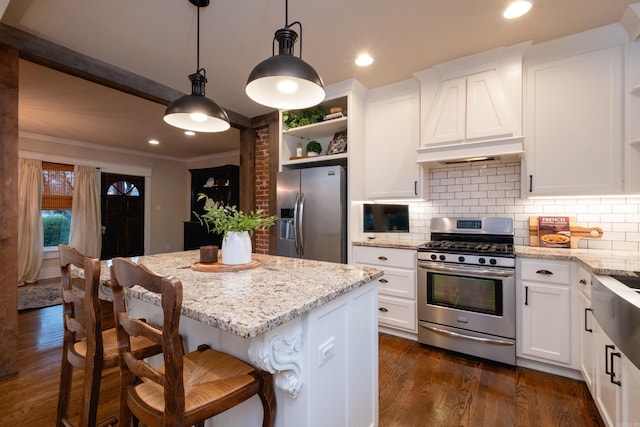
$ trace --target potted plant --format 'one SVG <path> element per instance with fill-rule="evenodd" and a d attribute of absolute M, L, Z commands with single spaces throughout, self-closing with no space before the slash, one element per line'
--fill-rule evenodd
<path fill-rule="evenodd" d="M 194 213 L 201 223 L 206 225 L 208 231 L 223 235 L 222 248 L 222 263 L 233 265 L 250 263 L 252 250 L 251 245 L 251 237 L 256 229 L 265 229 L 275 224 L 277 216 L 264 216 L 264 211 L 260 209 L 246 214 L 233 206 L 219 205 L 208 198 L 205 194 L 200 193 L 197 200 L 206 199 L 204 214 Z"/>
<path fill-rule="evenodd" d="M 322 152 L 322 148 L 321 144 L 314 140 L 313 140 L 308 143 L 306 147 L 308 157 L 309 156 L 318 156 Z"/>

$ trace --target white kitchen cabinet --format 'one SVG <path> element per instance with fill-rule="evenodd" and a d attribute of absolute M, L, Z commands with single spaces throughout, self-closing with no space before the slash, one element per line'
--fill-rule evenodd
<path fill-rule="evenodd" d="M 624 191 L 623 173 L 624 119 L 625 52 L 628 44 L 625 32 L 619 26 L 609 26 L 534 46 L 528 53 L 525 62 L 526 89 L 525 94 L 525 129 L 526 143 L 525 166 L 523 170 L 522 197 L 541 196 L 619 194 Z"/>
<path fill-rule="evenodd" d="M 500 85 L 496 70 L 490 70 L 463 77 L 442 82 L 440 86 L 433 113 L 427 125 L 425 136 L 425 144 L 456 143 L 481 139 L 510 137 L 514 134 L 509 111 L 505 97 Z"/>
<path fill-rule="evenodd" d="M 606 425 L 610 427 L 640 425 L 640 407 L 638 403 L 640 398 L 640 371 L 620 350 L 601 327 L 594 318 L 594 333 L 595 379 L 595 393 L 592 393 L 599 410 Z"/>
<path fill-rule="evenodd" d="M 417 318 L 416 281 L 417 255 L 415 250 L 401 249 L 384 247 L 354 246 L 354 259 L 356 264 L 376 267 L 384 270 L 384 275 L 379 281 L 378 296 L 378 321 L 381 331 L 411 339 L 417 340 Z"/>
<path fill-rule="evenodd" d="M 422 199 L 426 190 L 425 174 L 421 165 L 417 163 L 417 151 L 420 141 L 420 89 L 417 81 L 413 79 L 371 90 L 368 94 L 366 116 L 366 162 L 365 167 L 366 175 L 365 190 L 367 199 Z"/>
<path fill-rule="evenodd" d="M 580 370 L 584 380 L 593 396 L 595 390 L 594 385 L 595 364 L 594 357 L 594 331 L 593 327 L 594 321 L 593 312 L 591 308 L 591 273 L 582 267 L 578 267 L 578 290 L 575 294 L 577 305 L 574 315 L 576 329 L 574 332 L 579 337 L 580 359 L 579 357 Z"/>
<path fill-rule="evenodd" d="M 571 293 L 572 263 L 539 259 L 520 259 L 518 270 L 519 279 L 518 306 L 520 324 L 517 328 L 517 356 L 521 357 L 572 368 L 572 344 Z"/>
<path fill-rule="evenodd" d="M 584 293 L 579 292 L 577 297 L 578 299 L 578 314 L 579 318 L 577 323 L 578 329 L 577 333 L 580 335 L 580 369 L 584 380 L 592 394 L 594 394 L 594 374 L 595 370 L 594 351 L 593 325 L 594 321 L 593 313 L 591 309 L 591 301 Z"/>
<path fill-rule="evenodd" d="M 622 362 L 622 372 L 621 397 L 622 425 L 631 426 L 635 426 L 640 425 L 640 369 L 631 363 L 629 359 L 623 355 Z"/>

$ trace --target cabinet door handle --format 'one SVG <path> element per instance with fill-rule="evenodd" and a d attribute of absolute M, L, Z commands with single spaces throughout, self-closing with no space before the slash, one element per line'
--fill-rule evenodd
<path fill-rule="evenodd" d="M 584 279 L 580 279 L 579 282 L 581 285 L 585 285 L 585 286 L 587 285 L 587 281 Z"/>
<path fill-rule="evenodd" d="M 553 275 L 553 271 L 552 273 L 551 271 L 542 269 L 543 270 L 537 270 L 536 273 L 537 274 L 549 275 Z"/>
<path fill-rule="evenodd" d="M 531 194 L 532 190 L 532 184 L 533 176 L 531 175 L 529 175 L 529 191 Z"/>
<path fill-rule="evenodd" d="M 388 259 L 388 258 L 384 256 L 380 256 L 379 255 L 378 260 L 385 261 L 389 260 Z"/>
<path fill-rule="evenodd" d="M 525 286 L 525 298 L 524 305 L 528 305 L 528 286 Z"/>
<path fill-rule="evenodd" d="M 586 313 L 594 311 L 590 308 L 585 308 L 584 311 L 584 329 L 586 332 L 593 333 L 593 329 L 587 327 L 587 321 L 588 315 Z"/>
<path fill-rule="evenodd" d="M 379 310 L 380 311 L 385 313 L 389 311 L 388 309 L 384 307 L 380 307 Z"/>
<path fill-rule="evenodd" d="M 611 376 L 611 371 L 609 367 L 609 349 L 614 350 L 615 348 L 615 346 L 611 345 L 605 345 L 605 373 Z"/>
<path fill-rule="evenodd" d="M 621 356 L 621 352 L 611 352 L 609 356 L 610 356 L 610 363 L 611 367 L 610 378 L 611 383 L 612 383 L 621 387 L 621 381 L 617 380 L 615 380 L 616 375 L 614 369 L 614 359 L 613 361 L 614 356 L 618 357 L 620 360 Z"/>
<path fill-rule="evenodd" d="M 378 282 L 382 283 L 386 283 L 385 284 L 389 282 L 387 279 L 382 278 L 378 280 L 380 281 Z"/>
<path fill-rule="evenodd" d="M 414 195 L 418 196 L 418 181 L 414 181 Z"/>

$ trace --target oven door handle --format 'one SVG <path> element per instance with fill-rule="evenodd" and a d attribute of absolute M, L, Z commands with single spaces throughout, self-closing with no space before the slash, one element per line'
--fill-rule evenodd
<path fill-rule="evenodd" d="M 462 265 L 456 265 L 452 267 L 447 266 L 437 263 L 430 263 L 420 262 L 418 265 L 419 268 L 425 269 L 436 272 L 444 272 L 462 274 L 471 274 L 483 277 L 510 277 L 515 275 L 515 271 L 513 270 L 493 268 L 489 269 Z"/>
<path fill-rule="evenodd" d="M 446 330 L 432 326 L 420 325 L 422 327 L 430 330 L 438 334 L 451 336 L 457 338 L 459 338 L 486 343 L 497 345 L 506 346 L 511 346 L 515 344 L 512 342 L 487 338 L 470 336 Z"/>

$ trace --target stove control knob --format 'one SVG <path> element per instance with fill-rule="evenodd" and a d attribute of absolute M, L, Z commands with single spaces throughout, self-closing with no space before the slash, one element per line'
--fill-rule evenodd
<path fill-rule="evenodd" d="M 437 255 L 433 254 L 429 257 L 433 260 L 436 260 L 437 259 Z"/>
<path fill-rule="evenodd" d="M 440 255 L 439 258 L 441 261 L 445 261 L 446 258 L 445 255 Z"/>
<path fill-rule="evenodd" d="M 490 261 L 489 261 L 491 265 L 495 265 L 497 264 L 497 260 L 495 259 L 490 259 Z"/>
<path fill-rule="evenodd" d="M 486 261 L 485 258 L 479 258 L 478 261 L 480 264 L 485 264 Z"/>
<path fill-rule="evenodd" d="M 462 263 L 463 262 L 465 261 L 465 257 L 463 256 L 459 256 L 458 259 L 458 261 Z"/>

